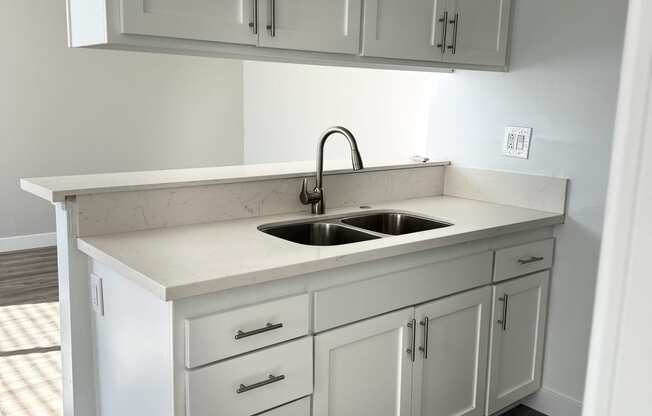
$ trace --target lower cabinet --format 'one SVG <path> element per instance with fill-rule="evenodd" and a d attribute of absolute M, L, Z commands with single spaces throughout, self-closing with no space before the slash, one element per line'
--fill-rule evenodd
<path fill-rule="evenodd" d="M 544 339 L 546 322 L 549 279 L 549 272 L 545 271 L 496 285 L 493 294 L 493 320 L 492 325 L 487 414 L 491 414 L 533 393 L 540 388 L 541 382 Z"/>
<path fill-rule="evenodd" d="M 351 416 L 365 414 L 379 416 L 482 415 L 487 357 L 491 288 L 486 287 L 412 308 L 408 308 L 323 333 L 315 337 L 315 387 L 313 401 L 313 416 Z"/>
<path fill-rule="evenodd" d="M 313 400 L 313 416 L 346 416 L 363 415 L 386 416 L 406 416 L 410 415 L 411 393 L 412 354 L 406 350 L 413 348 L 413 337 L 414 333 L 408 325 L 414 327 L 414 308 L 408 308 L 329 331 L 315 337 L 315 382 Z"/>
<path fill-rule="evenodd" d="M 484 404 L 487 368 L 487 356 L 489 335 L 491 288 L 486 287 L 416 307 L 416 317 L 421 334 L 417 335 L 418 352 L 413 369 L 413 393 L 412 416 L 481 416 L 484 411 Z"/>

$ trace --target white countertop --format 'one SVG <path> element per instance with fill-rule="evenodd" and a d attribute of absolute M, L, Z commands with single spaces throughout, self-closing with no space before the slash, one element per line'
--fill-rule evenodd
<path fill-rule="evenodd" d="M 393 256 L 562 223 L 564 218 L 562 214 L 527 209 L 446 196 L 439 196 L 373 205 L 373 209 L 391 209 L 408 211 L 453 223 L 450 227 L 416 233 L 336 246 L 321 247 L 300 245 L 263 233 L 257 229 L 258 225 L 312 217 L 307 214 L 290 214 L 123 233 L 78 239 L 78 246 L 81 251 L 142 286 L 163 300 L 171 300 L 214 292 Z M 326 217 L 349 212 L 360 212 L 359 207 L 329 210 Z"/>
<path fill-rule="evenodd" d="M 124 191 L 135 191 L 147 189 L 177 188 L 181 187 L 289 178 L 315 175 L 315 161 L 309 161 L 213 167 L 97 174 L 33 178 L 21 178 L 21 189 L 52 202 L 62 202 L 68 196 L 93 194 Z M 387 170 L 450 165 L 449 161 L 433 161 L 425 163 L 402 161 L 365 161 L 365 171 Z M 333 175 L 351 170 L 351 160 L 331 160 L 324 163 L 324 175 Z"/>

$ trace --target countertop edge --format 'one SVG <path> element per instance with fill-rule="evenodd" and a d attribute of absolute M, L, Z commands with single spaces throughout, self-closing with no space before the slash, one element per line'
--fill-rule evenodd
<path fill-rule="evenodd" d="M 145 275 L 128 266 L 101 250 L 88 243 L 81 238 L 77 238 L 77 248 L 90 257 L 108 266 L 118 273 L 132 280 L 138 285 L 152 294 L 162 300 L 169 300 L 166 288 L 156 282 Z"/>
<path fill-rule="evenodd" d="M 256 270 L 240 274 L 235 274 L 178 286 L 163 287 L 152 279 L 132 268 L 122 263 L 103 251 L 96 248 L 81 238 L 76 239 L 78 249 L 92 258 L 110 267 L 120 274 L 130 279 L 163 301 L 172 301 L 190 297 L 258 284 L 341 267 L 353 265 L 385 258 L 453 245 L 475 240 L 490 238 L 512 233 L 531 230 L 539 228 L 563 224 L 565 219 L 565 214 L 556 214 L 549 217 L 465 232 L 449 236 L 432 238 L 362 251 L 330 258 L 290 264 L 280 267 Z"/>

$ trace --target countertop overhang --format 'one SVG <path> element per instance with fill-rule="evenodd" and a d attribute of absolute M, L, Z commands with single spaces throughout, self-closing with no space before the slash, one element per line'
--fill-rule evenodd
<path fill-rule="evenodd" d="M 315 160 L 295 162 L 243 165 L 196 168 L 110 173 L 66 176 L 31 178 L 20 179 L 20 185 L 23 190 L 53 203 L 60 202 L 71 196 L 131 191 L 199 186 L 303 177 L 315 175 Z M 410 162 L 400 161 L 365 161 L 365 172 L 380 171 L 451 165 L 449 161 Z M 351 172 L 351 160 L 327 160 L 324 165 L 324 175 L 333 175 Z"/>
<path fill-rule="evenodd" d="M 326 247 L 306 246 L 286 241 L 259 231 L 258 225 L 314 217 L 308 214 L 298 213 L 122 233 L 77 239 L 78 248 L 89 256 L 135 282 L 161 299 L 168 301 L 276 280 L 445 246 L 563 223 L 564 214 L 555 213 L 447 196 L 435 196 L 390 203 L 373 204 L 373 209 L 389 209 L 407 211 L 453 223 L 450 227 L 356 243 Z M 344 213 L 361 212 L 360 208 L 349 207 L 329 211 L 325 217 Z"/>

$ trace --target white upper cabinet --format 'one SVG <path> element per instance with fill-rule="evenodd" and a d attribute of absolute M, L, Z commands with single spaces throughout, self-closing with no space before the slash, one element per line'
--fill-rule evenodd
<path fill-rule="evenodd" d="M 362 4 L 362 0 L 258 0 L 260 32 L 259 46 L 263 47 L 350 54 L 360 54 L 360 31 Z"/>
<path fill-rule="evenodd" d="M 313 396 L 313 416 L 351 415 L 398 416 L 409 416 L 411 398 L 412 354 L 406 350 L 413 348 L 414 339 L 412 330 L 414 319 L 414 308 L 409 308 L 326 332 L 315 337 L 315 386 Z"/>
<path fill-rule="evenodd" d="M 412 60 L 433 61 L 441 61 L 444 48 L 444 37 L 447 26 L 444 20 L 446 0 L 411 0 L 407 2 L 392 0 L 366 0 L 364 14 L 364 36 L 363 55 L 374 57 L 396 58 Z"/>
<path fill-rule="evenodd" d="M 500 66 L 505 65 L 511 0 L 414 0 L 407 2 L 392 0 L 367 0 L 365 4 L 363 55 L 367 56 L 428 61 L 439 61 L 464 64 Z"/>
<path fill-rule="evenodd" d="M 494 287 L 493 318 L 492 326 L 489 389 L 487 406 L 489 415 L 535 392 L 541 386 L 542 365 L 548 293 L 549 271 L 539 273 L 502 283 Z"/>
<path fill-rule="evenodd" d="M 444 60 L 452 63 L 503 66 L 506 62 L 507 46 L 511 0 L 449 0 L 448 16 L 447 45 Z"/>
<path fill-rule="evenodd" d="M 507 52 L 511 0 L 199 0 L 67 0 L 69 44 L 74 47 L 93 47 L 216 56 L 242 59 L 381 68 L 453 68 L 457 66 L 497 69 L 505 68 Z"/>
<path fill-rule="evenodd" d="M 482 416 L 484 409 L 491 300 L 491 287 L 480 289 L 447 298 L 417 307 L 415 316 L 421 332 L 418 336 L 418 352 L 414 367 L 412 416 Z"/>
<path fill-rule="evenodd" d="M 253 45 L 257 44 L 257 37 L 249 23 L 254 23 L 254 0 L 249 0 L 121 0 L 122 18 L 121 33 L 143 35 L 160 36 L 176 38 Z"/>

